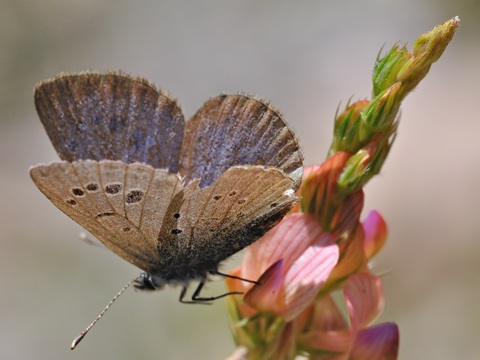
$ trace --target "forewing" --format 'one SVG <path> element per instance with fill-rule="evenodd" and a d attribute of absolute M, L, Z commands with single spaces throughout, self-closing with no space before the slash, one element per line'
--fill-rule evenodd
<path fill-rule="evenodd" d="M 181 208 L 177 226 L 180 232 L 177 243 L 181 244 L 180 252 L 184 252 L 184 256 L 189 257 L 189 262 L 193 264 L 202 263 L 210 263 L 214 265 L 254 242 L 281 220 L 298 200 L 294 195 L 294 181 L 279 170 L 257 166 L 242 166 L 231 168 L 224 172 L 221 176 L 211 187 L 199 188 L 196 183 L 186 186 L 184 193 L 185 199 Z M 167 246 L 176 242 L 169 241 L 161 244 Z"/>
<path fill-rule="evenodd" d="M 294 179 L 295 187 L 300 186 L 303 169 L 303 158 L 298 144 L 293 133 L 289 130 L 280 114 L 269 105 L 255 98 L 243 95 L 221 95 L 207 101 L 187 123 L 180 158 L 180 173 L 188 179 L 201 179 L 200 187 L 210 186 L 224 172 L 231 167 L 239 165 L 259 165 L 276 167 Z"/>
<path fill-rule="evenodd" d="M 120 160 L 126 163 L 140 162 L 148 164 L 155 168 L 165 168 L 177 173 L 180 150 L 184 131 L 184 117 L 177 103 L 145 80 L 114 72 L 104 74 L 88 73 L 59 75 L 55 79 L 42 82 L 35 87 L 34 95 L 37 112 L 56 151 L 63 160 L 73 161 L 90 159 L 100 161 L 104 159 Z"/>
<path fill-rule="evenodd" d="M 61 162 L 34 167 L 30 171 L 31 177 L 42 192 L 62 211 L 94 235 L 116 254 L 147 272 L 154 270 L 158 261 L 158 235 L 171 200 L 182 191 L 183 186 L 180 179 L 175 175 L 161 169 L 154 170 L 151 166 L 140 164 L 127 164 L 117 161 L 98 161 Z"/>

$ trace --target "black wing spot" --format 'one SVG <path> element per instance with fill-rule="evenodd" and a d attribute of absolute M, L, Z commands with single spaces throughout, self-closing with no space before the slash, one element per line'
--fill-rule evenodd
<path fill-rule="evenodd" d="M 92 183 L 91 183 L 86 186 L 86 189 L 91 192 L 97 191 L 99 188 L 98 184 Z"/>
<path fill-rule="evenodd" d="M 236 191 L 232 191 L 227 195 L 229 196 L 233 196 L 237 195 Z"/>
<path fill-rule="evenodd" d="M 142 199 L 144 194 L 142 191 L 138 190 L 133 190 L 129 192 L 126 197 L 126 203 L 130 204 L 140 202 Z"/>
<path fill-rule="evenodd" d="M 85 193 L 82 189 L 78 188 L 74 188 L 71 190 L 73 195 L 76 196 L 84 196 L 85 194 Z"/>
<path fill-rule="evenodd" d="M 75 200 L 71 199 L 67 199 L 66 202 L 67 204 L 73 206 L 77 205 L 77 202 Z"/>
<path fill-rule="evenodd" d="M 119 193 L 121 189 L 121 185 L 119 184 L 110 184 L 105 187 L 105 192 L 108 194 L 115 194 Z"/>
<path fill-rule="evenodd" d="M 180 229 L 174 229 L 170 231 L 172 232 L 171 233 L 175 235 L 181 234 L 183 231 Z"/>
<path fill-rule="evenodd" d="M 222 196 L 220 195 L 217 195 L 213 196 L 214 201 L 215 200 L 217 200 L 221 199 Z"/>
<path fill-rule="evenodd" d="M 180 216 L 180 213 L 175 213 L 174 212 L 173 217 L 176 219 L 180 218 L 181 214 Z"/>
<path fill-rule="evenodd" d="M 131 228 L 129 227 L 126 227 L 122 228 L 123 233 L 124 232 L 128 232 L 131 231 Z"/>

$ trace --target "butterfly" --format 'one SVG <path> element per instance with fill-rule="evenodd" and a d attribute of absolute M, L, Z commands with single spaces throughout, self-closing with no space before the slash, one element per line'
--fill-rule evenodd
<path fill-rule="evenodd" d="M 256 241 L 283 218 L 298 200 L 294 194 L 301 182 L 303 159 L 298 142 L 278 111 L 262 100 L 246 95 L 220 95 L 209 100 L 186 122 L 177 102 L 145 79 L 116 72 L 97 73 L 86 72 L 77 74 L 60 74 L 55 79 L 42 82 L 35 87 L 34 98 L 37 112 L 54 147 L 62 161 L 30 168 L 30 175 L 40 191 L 62 211 L 86 229 L 117 255 L 144 271 L 134 282 L 136 288 L 146 290 L 160 289 L 167 284 L 183 286 L 180 298 L 182 303 L 189 281 L 200 282 L 190 302 L 214 300 L 227 294 L 215 297 L 200 297 L 200 291 L 210 274 L 221 274 L 217 268 L 222 261 Z"/>

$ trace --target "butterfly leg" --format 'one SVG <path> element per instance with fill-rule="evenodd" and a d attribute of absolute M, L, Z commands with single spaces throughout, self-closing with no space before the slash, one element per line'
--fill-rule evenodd
<path fill-rule="evenodd" d="M 202 302 L 213 301 L 220 298 L 231 295 L 239 295 L 244 294 L 241 292 L 229 292 L 221 295 L 210 297 L 200 297 L 200 293 L 205 283 L 205 281 L 201 281 L 192 296 L 192 302 Z"/>
<path fill-rule="evenodd" d="M 210 273 L 214 275 L 218 275 L 223 276 L 225 277 L 239 280 L 255 284 L 256 285 L 260 285 L 260 282 L 243 278 L 236 276 L 223 273 L 222 273 L 218 271 L 211 271 Z"/>
<path fill-rule="evenodd" d="M 187 288 L 185 285 L 182 289 L 179 299 L 180 302 L 186 304 L 204 304 L 208 305 L 210 301 L 213 301 L 220 298 L 231 295 L 240 295 L 244 293 L 240 292 L 229 292 L 218 296 L 208 297 L 200 297 L 200 293 L 205 283 L 205 281 L 201 281 L 197 287 L 191 298 L 191 301 L 185 300 L 184 299 L 184 298 L 186 294 Z"/>
<path fill-rule="evenodd" d="M 184 304 L 199 304 L 210 305 L 210 303 L 198 301 L 195 301 L 194 297 L 198 290 L 198 286 L 197 289 L 192 297 L 192 301 L 184 300 L 185 295 L 186 295 L 187 288 L 188 287 L 184 286 L 183 287 L 180 294 L 179 301 L 180 302 Z M 200 287 L 200 290 L 203 286 L 203 282 L 202 281 L 199 286 Z M 201 285 L 202 285 L 201 287 L 200 286 Z"/>

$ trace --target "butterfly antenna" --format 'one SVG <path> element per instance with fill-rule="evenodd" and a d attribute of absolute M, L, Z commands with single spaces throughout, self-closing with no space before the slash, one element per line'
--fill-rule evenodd
<path fill-rule="evenodd" d="M 100 319 L 106 312 L 119 296 L 139 278 L 134 278 L 136 279 L 133 279 L 122 288 L 112 299 L 107 305 L 104 309 L 88 327 L 79 334 L 73 341 L 71 345 L 71 350 L 75 349 L 75 348 L 90 330 Z"/>

